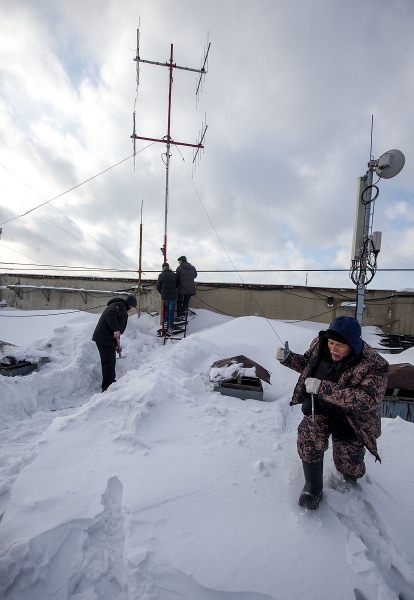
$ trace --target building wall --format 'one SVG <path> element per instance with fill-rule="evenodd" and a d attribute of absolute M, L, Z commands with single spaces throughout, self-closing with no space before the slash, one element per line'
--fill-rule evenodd
<path fill-rule="evenodd" d="M 330 323 L 336 316 L 343 315 L 354 316 L 354 307 L 343 307 L 343 303 L 355 302 L 356 294 L 355 289 L 332 288 L 321 288 L 301 286 L 283 286 L 197 283 L 197 296 L 191 298 L 190 307 L 206 309 L 236 317 L 250 315 L 263 316 L 270 319 L 303 320 Z M 137 280 L 104 278 L 2 274 L 0 278 L 0 299 L 4 298 L 10 306 L 24 310 L 42 309 L 53 310 L 86 310 L 93 313 L 100 313 L 110 299 L 124 292 L 124 297 L 130 294 L 137 295 Z M 368 290 L 365 297 L 364 326 L 379 326 L 384 333 L 414 335 L 414 293 L 385 290 Z M 142 294 L 138 294 L 141 310 L 145 312 L 161 312 L 160 296 L 155 288 L 156 280 L 142 280 Z M 11 288 L 7 286 L 28 286 Z"/>
<path fill-rule="evenodd" d="M 144 282 L 143 287 L 143 293 L 137 295 L 137 280 L 104 278 L 80 277 L 2 274 L 0 278 L 0 299 L 5 299 L 9 306 L 25 310 L 80 310 L 95 313 L 101 313 L 111 298 L 119 296 L 126 298 L 130 294 L 138 296 L 142 310 L 146 312 L 159 311 L 160 307 L 159 293 L 153 294 L 154 282 Z"/>
<path fill-rule="evenodd" d="M 323 288 L 300 286 L 249 286 L 235 285 L 224 287 L 220 285 L 197 285 L 197 297 L 190 302 L 194 308 L 211 308 L 234 316 L 253 315 L 264 316 L 271 319 L 302 320 L 329 323 L 336 317 L 342 315 L 355 316 L 355 289 Z M 414 294 L 384 290 L 367 290 L 365 297 L 365 305 L 363 325 L 380 327 L 384 333 L 396 334 L 401 333 L 414 335 Z M 352 303 L 352 307 L 343 307 L 344 303 Z"/>

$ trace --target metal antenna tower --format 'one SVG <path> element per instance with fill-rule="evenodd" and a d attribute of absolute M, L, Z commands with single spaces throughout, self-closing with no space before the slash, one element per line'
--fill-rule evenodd
<path fill-rule="evenodd" d="M 372 154 L 373 116 L 371 122 L 371 134 L 370 159 L 367 165 L 368 169 L 365 175 L 357 178 L 357 186 L 356 209 L 351 259 L 350 277 L 357 289 L 357 296 L 355 317 L 362 326 L 365 290 L 374 277 L 377 269 L 377 258 L 381 248 L 382 232 L 372 232 L 375 200 L 379 197 L 379 189 L 376 184 L 381 179 L 391 179 L 401 171 L 405 163 L 405 158 L 402 152 L 396 149 L 390 150 L 375 160 Z M 378 181 L 373 185 L 373 178 L 374 170 L 378 177 Z M 371 196 L 374 189 L 375 195 Z"/>
<path fill-rule="evenodd" d="M 168 108 L 167 127 L 167 134 L 161 139 L 140 136 L 136 135 L 135 124 L 135 110 L 133 114 L 133 132 L 132 136 L 135 156 L 135 141 L 137 139 L 155 142 L 160 142 L 166 144 L 165 162 L 166 172 L 165 199 L 164 236 L 164 242 L 161 251 L 164 258 L 164 262 L 167 262 L 167 222 L 168 210 L 169 188 L 169 164 L 171 155 L 170 150 L 171 145 L 191 147 L 194 149 L 193 165 L 199 154 L 200 149 L 204 148 L 203 143 L 207 128 L 207 124 L 203 123 L 198 141 L 194 144 L 175 141 L 171 136 L 171 112 L 172 94 L 173 72 L 176 69 L 192 72 L 199 73 L 200 75 L 196 89 L 196 95 L 197 99 L 201 88 L 202 79 L 207 72 L 208 56 L 211 44 L 208 42 L 205 50 L 201 68 L 197 69 L 180 66 L 174 63 L 173 54 L 173 44 L 171 44 L 170 51 L 170 60 L 164 63 L 142 59 L 140 56 L 139 45 L 140 36 L 138 28 L 137 33 L 137 49 L 135 58 L 137 71 L 137 89 L 139 84 L 139 64 L 143 63 L 160 66 L 168 68 L 169 74 Z"/>

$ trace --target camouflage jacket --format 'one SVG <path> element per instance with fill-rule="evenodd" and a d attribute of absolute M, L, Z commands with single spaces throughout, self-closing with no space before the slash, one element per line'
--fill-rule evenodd
<path fill-rule="evenodd" d="M 381 434 L 381 426 L 380 405 L 387 387 L 389 364 L 372 348 L 364 342 L 360 357 L 344 368 L 337 383 L 322 380 L 318 392 L 318 397 L 339 407 L 344 411 L 349 422 L 359 439 L 376 458 L 380 460 L 377 450 L 376 440 Z M 305 379 L 311 376 L 312 369 L 318 359 L 319 353 L 319 338 L 315 338 L 311 344 L 310 348 L 302 355 L 291 352 L 282 364 L 300 373 L 299 379 L 295 387 L 290 405 L 295 405 L 299 403 L 299 398 L 304 386 Z"/>

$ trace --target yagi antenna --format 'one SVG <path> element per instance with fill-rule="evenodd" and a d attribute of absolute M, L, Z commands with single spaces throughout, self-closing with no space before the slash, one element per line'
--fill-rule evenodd
<path fill-rule="evenodd" d="M 210 45 L 209 38 L 209 32 L 207 35 L 207 45 L 204 52 L 204 57 L 202 65 L 200 71 L 200 76 L 198 80 L 198 83 L 196 87 L 196 108 L 199 97 L 199 94 L 202 89 L 202 82 L 203 82 L 208 71 L 208 56 L 211 44 Z"/>
<path fill-rule="evenodd" d="M 198 141 L 195 146 L 193 150 L 192 173 L 193 175 L 198 164 L 199 166 L 201 155 L 200 150 L 202 149 L 204 153 L 204 146 L 203 144 L 208 126 L 206 122 L 206 112 L 205 114 L 205 120 L 202 124 L 200 133 Z"/>
<path fill-rule="evenodd" d="M 135 172 L 135 167 L 136 149 L 136 137 L 135 139 L 136 131 L 136 121 L 135 116 L 136 118 L 136 113 L 134 110 L 133 115 L 133 145 L 134 169 Z"/>
<path fill-rule="evenodd" d="M 136 102 L 138 97 L 139 73 L 139 63 L 161 66 L 168 70 L 168 77 L 169 81 L 168 96 L 167 133 L 161 138 L 145 137 L 137 135 L 135 128 L 135 109 L 133 124 L 134 130 L 131 137 L 134 141 L 134 156 L 135 154 L 135 141 L 136 139 L 166 144 L 165 160 L 166 174 L 165 197 L 164 228 L 164 243 L 161 249 L 164 259 L 164 263 L 167 262 L 167 226 L 168 214 L 169 192 L 169 165 L 171 156 L 170 149 L 172 145 L 191 147 L 197 151 L 204 148 L 203 143 L 207 128 L 207 125 L 202 125 L 202 129 L 199 141 L 195 144 L 183 142 L 179 142 L 173 139 L 171 135 L 171 117 L 172 95 L 173 73 L 176 69 L 198 73 L 199 75 L 199 83 L 197 87 L 197 95 L 201 87 L 201 81 L 206 72 L 210 42 L 204 53 L 204 61 L 201 69 L 186 67 L 177 65 L 174 61 L 173 44 L 170 45 L 170 59 L 164 63 L 142 59 L 140 55 L 139 44 L 140 37 L 138 28 L 137 35 L 137 45 L 136 56 L 134 59 L 137 63 L 137 85 Z M 164 306 L 163 304 L 162 317 L 162 334 L 164 334 Z"/>
<path fill-rule="evenodd" d="M 139 51 L 140 35 L 139 29 L 137 29 L 137 44 L 136 55 L 135 60 L 137 64 L 136 65 L 136 94 L 134 110 L 136 109 L 136 105 L 138 98 L 139 77 L 140 69 L 139 65 L 140 61 Z"/>
<path fill-rule="evenodd" d="M 202 121 L 201 129 L 198 140 L 195 145 L 193 149 L 192 174 L 193 177 L 197 164 L 199 165 L 201 156 L 201 148 L 204 153 L 204 146 L 203 144 L 206 133 L 208 127 L 206 121 L 206 113 L 205 118 L 204 124 Z M 197 108 L 199 97 L 199 95 L 202 90 L 202 84 L 208 71 L 208 56 L 211 44 L 209 41 L 209 31 L 207 34 L 207 44 L 204 50 L 204 55 L 201 68 L 200 69 L 200 74 L 196 88 L 196 108 Z"/>
<path fill-rule="evenodd" d="M 136 108 L 138 100 L 139 78 L 140 71 L 139 62 L 139 49 L 140 33 L 138 27 L 137 32 L 137 39 L 136 58 L 135 56 L 136 64 L 136 92 L 134 104 L 133 121 L 133 145 L 134 167 L 135 172 L 136 148 Z M 140 25 L 140 18 L 139 23 Z"/>

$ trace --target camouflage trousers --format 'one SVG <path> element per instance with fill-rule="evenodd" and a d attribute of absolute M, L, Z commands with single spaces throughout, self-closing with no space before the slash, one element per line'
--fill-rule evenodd
<path fill-rule="evenodd" d="M 324 453 L 328 448 L 329 437 L 332 433 L 327 419 L 323 414 L 316 415 L 313 423 L 311 416 L 304 416 L 298 427 L 298 436 L 297 445 L 299 457 L 304 461 L 310 463 L 314 463 L 323 460 Z M 333 439 L 333 458 L 336 469 L 341 473 L 352 477 L 361 478 L 365 472 L 365 465 L 364 461 L 365 449 L 364 445 L 357 440 L 347 441 L 340 441 Z"/>

